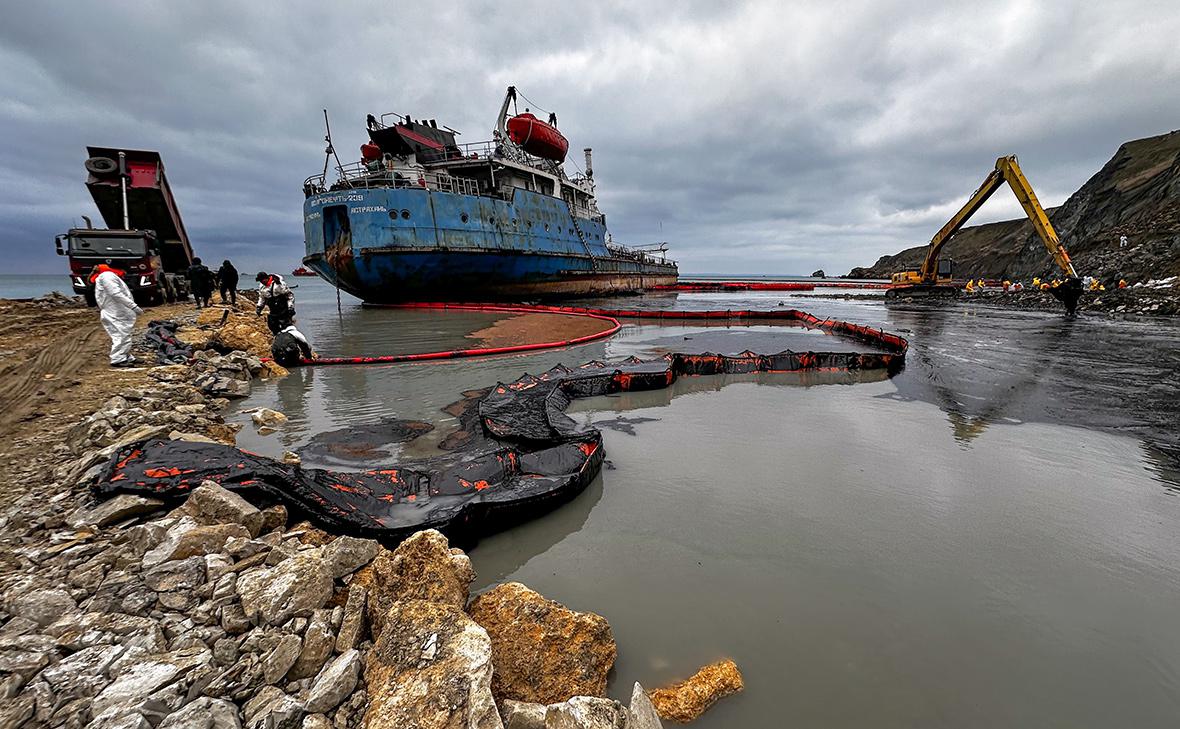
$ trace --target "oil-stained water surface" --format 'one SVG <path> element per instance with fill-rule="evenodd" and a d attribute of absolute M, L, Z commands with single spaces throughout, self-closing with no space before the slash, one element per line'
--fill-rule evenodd
<path fill-rule="evenodd" d="M 548 516 L 483 541 L 471 552 L 481 588 L 514 579 L 576 609 L 598 612 L 609 620 L 620 649 L 610 693 L 625 700 L 634 680 L 651 687 L 686 676 L 705 662 L 733 656 L 746 676 L 747 692 L 721 701 L 695 727 L 1175 726 L 1180 712 L 1180 633 L 1173 618 L 1180 594 L 1180 496 L 1175 422 L 1180 410 L 1180 331 L 1172 324 L 992 310 L 960 304 L 938 309 L 885 309 L 879 302 L 729 293 L 649 297 L 611 302 L 629 308 L 797 308 L 897 331 L 912 340 L 906 369 L 895 378 L 770 375 L 682 379 L 669 390 L 578 400 L 570 413 L 603 429 L 609 466 L 580 497 Z M 437 426 L 417 438 L 388 445 L 391 456 L 429 451 L 454 423 L 440 410 L 468 390 L 562 363 L 696 348 L 701 341 L 739 351 L 749 343 L 823 349 L 835 342 L 817 333 L 748 328 L 630 326 L 611 341 L 531 356 L 386 367 L 305 369 L 278 383 L 261 385 L 241 407 L 276 406 L 292 418 L 285 429 L 262 438 L 245 425 L 239 444 L 271 455 L 304 446 L 320 433 L 394 418 Z M 322 352 L 381 353 L 423 336 L 400 312 L 363 310 L 346 302 L 338 318 L 330 288 L 307 286 L 299 302 L 301 322 Z M 436 325 L 461 344 L 463 329 L 487 323 L 456 314 Z"/>

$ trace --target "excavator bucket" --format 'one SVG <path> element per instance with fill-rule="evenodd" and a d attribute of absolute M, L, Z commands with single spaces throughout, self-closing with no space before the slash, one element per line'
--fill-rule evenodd
<path fill-rule="evenodd" d="M 1048 289 L 1049 293 L 1055 298 L 1062 302 L 1066 309 L 1066 313 L 1071 316 L 1075 314 L 1077 305 L 1083 293 L 1083 286 L 1080 278 L 1074 277 L 1068 279 L 1059 285 Z"/>

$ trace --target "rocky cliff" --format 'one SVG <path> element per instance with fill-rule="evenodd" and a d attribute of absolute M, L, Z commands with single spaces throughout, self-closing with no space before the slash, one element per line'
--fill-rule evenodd
<path fill-rule="evenodd" d="M 1127 142 L 1120 147 L 1113 157 L 1060 207 L 1046 211 L 1081 274 L 1116 280 L 1121 277 L 1131 281 L 1158 279 L 1180 274 L 1180 130 L 1166 134 Z M 942 255 L 954 259 L 957 278 L 975 277 L 1025 279 L 1038 275 L 1053 275 L 1056 270 L 1028 220 L 1020 219 L 964 228 L 946 246 Z M 925 244 L 879 259 L 872 267 L 851 269 L 850 277 L 884 278 L 905 267 L 920 265 L 925 253 Z M 1126 235 L 1130 242 L 1127 248 L 1119 249 L 1119 236 Z"/>

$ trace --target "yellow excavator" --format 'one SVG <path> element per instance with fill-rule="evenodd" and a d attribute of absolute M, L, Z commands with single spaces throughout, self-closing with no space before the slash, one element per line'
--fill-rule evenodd
<path fill-rule="evenodd" d="M 1068 254 L 1019 166 L 1016 155 L 999 158 L 991 172 L 962 208 L 946 223 L 930 241 L 925 258 L 920 268 L 894 273 L 886 293 L 887 300 L 908 297 L 957 296 L 962 288 L 952 282 L 952 261 L 939 261 L 941 249 L 974 214 L 1006 181 L 1021 204 L 1039 237 L 1064 275 L 1065 281 L 1049 289 L 1050 293 L 1064 304 L 1069 314 L 1073 314 L 1082 292 L 1082 285 Z"/>

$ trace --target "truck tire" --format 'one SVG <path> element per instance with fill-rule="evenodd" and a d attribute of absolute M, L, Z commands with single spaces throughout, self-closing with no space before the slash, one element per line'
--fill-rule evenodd
<path fill-rule="evenodd" d="M 87 290 L 83 295 L 84 301 L 88 307 L 96 307 L 97 305 L 95 294 L 92 290 Z"/>
<path fill-rule="evenodd" d="M 113 175 L 118 171 L 118 165 L 116 161 L 108 157 L 95 156 L 87 159 L 84 164 L 88 172 L 98 177 L 105 177 Z"/>

